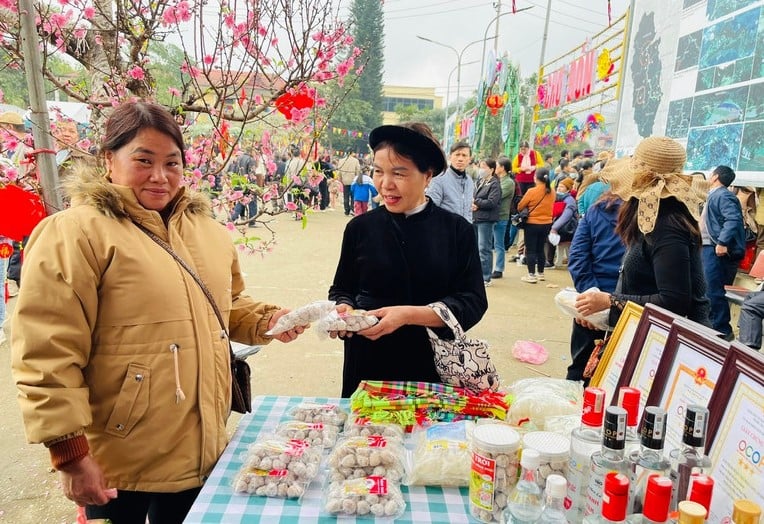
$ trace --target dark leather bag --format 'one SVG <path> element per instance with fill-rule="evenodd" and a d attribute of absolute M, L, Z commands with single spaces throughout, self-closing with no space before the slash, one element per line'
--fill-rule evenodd
<path fill-rule="evenodd" d="M 184 268 L 200 287 L 219 321 L 222 332 L 228 341 L 230 357 L 232 382 L 231 399 L 231 410 L 242 414 L 251 412 L 251 370 L 247 362 L 243 359 L 236 357 L 232 349 L 229 335 L 221 314 L 209 290 L 201 279 L 185 261 L 177 255 L 165 241 L 137 222 L 133 222 L 136 226 L 166 251 Z"/>

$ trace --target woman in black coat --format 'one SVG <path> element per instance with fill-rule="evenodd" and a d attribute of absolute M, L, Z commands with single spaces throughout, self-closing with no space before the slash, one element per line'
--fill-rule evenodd
<path fill-rule="evenodd" d="M 379 324 L 355 334 L 340 332 L 330 334 L 344 339 L 344 354 L 342 397 L 350 397 L 362 380 L 379 380 L 440 382 L 434 363 L 433 353 L 425 327 L 433 328 L 442 338 L 453 338 L 452 333 L 428 305 L 439 301 L 445 303 L 463 328 L 467 331 L 481 319 L 487 308 L 487 302 L 473 227 L 462 217 L 436 206 L 425 197 L 425 189 L 433 177 L 444 171 L 447 166 L 445 157 L 429 128 L 423 124 L 406 124 L 395 126 L 381 126 L 371 132 L 369 142 L 374 152 L 373 181 L 382 199 L 383 206 L 350 220 L 345 230 L 340 258 L 333 283 L 329 291 L 329 299 L 336 301 L 340 312 L 353 308 L 363 309 L 380 319 Z"/>
<path fill-rule="evenodd" d="M 478 242 L 478 248 L 484 284 L 490 287 L 493 264 L 493 229 L 499 218 L 501 198 L 501 182 L 496 172 L 496 162 L 491 158 L 480 162 L 480 176 L 475 185 L 472 209 L 473 213 L 473 220 Z"/>

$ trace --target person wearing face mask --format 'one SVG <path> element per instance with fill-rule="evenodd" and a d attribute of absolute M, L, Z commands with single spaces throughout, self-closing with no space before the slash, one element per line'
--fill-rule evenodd
<path fill-rule="evenodd" d="M 553 223 L 550 232 L 550 237 L 554 236 L 558 236 L 558 243 L 571 242 L 573 234 L 563 232 L 569 222 L 577 219 L 576 200 L 570 193 L 573 186 L 573 180 L 570 178 L 565 178 L 558 183 L 556 187 L 556 196 L 553 208 Z M 545 268 L 555 268 L 555 259 L 557 251 L 557 244 L 554 244 L 547 240 L 546 247 L 546 257 Z"/>
<path fill-rule="evenodd" d="M 461 216 L 441 208 L 425 196 L 425 188 L 435 180 L 446 175 L 446 158 L 431 130 L 422 122 L 377 127 L 369 134 L 369 144 L 373 152 L 373 180 L 384 205 L 352 219 L 346 226 L 338 266 L 327 298 L 336 301 L 339 313 L 357 307 L 380 319 L 376 325 L 356 333 L 334 332 L 329 336 L 344 339 L 344 360 L 341 397 L 349 397 L 363 380 L 442 382 L 435 366 L 433 350 L 425 328 L 429 327 L 441 336 L 452 336 L 451 332 L 428 304 L 444 302 L 466 332 L 479 321 L 487 309 L 487 300 L 473 226 Z"/>
<path fill-rule="evenodd" d="M 493 258 L 492 254 L 493 248 L 493 229 L 499 218 L 500 210 L 500 204 L 502 196 L 501 183 L 496 173 L 496 162 L 492 159 L 487 159 L 480 162 L 479 167 L 479 177 L 475 189 L 472 208 L 473 214 L 473 221 L 476 230 L 481 267 L 485 286 L 491 286 Z"/>
<path fill-rule="evenodd" d="M 287 310 L 248 297 L 236 250 L 226 229 L 213 218 L 208 198 L 181 185 L 186 150 L 180 128 L 170 112 L 157 104 L 127 101 L 116 107 L 106 122 L 100 150 L 105 171 L 75 165 L 68 186 L 73 206 L 46 218 L 35 228 L 25 249 L 24 282 L 12 319 L 11 364 L 28 440 L 46 445 L 66 497 L 85 509 L 87 518 L 132 524 L 150 522 L 181 523 L 229 440 L 225 425 L 231 412 L 232 379 L 228 338 L 247 344 L 264 344 L 273 339 L 265 334 Z M 284 342 L 295 339 L 305 328 L 300 326 L 274 337 Z M 168 243 L 178 260 L 161 245 Z"/>

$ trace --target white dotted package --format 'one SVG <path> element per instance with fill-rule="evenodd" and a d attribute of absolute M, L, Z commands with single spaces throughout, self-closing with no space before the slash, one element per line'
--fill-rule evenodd
<path fill-rule="evenodd" d="M 472 454 L 469 445 L 475 425 L 473 421 L 460 421 L 451 423 L 437 423 L 414 433 L 413 437 L 416 443 L 415 449 L 409 454 L 410 460 L 407 461 L 407 472 L 405 484 L 410 485 L 429 485 L 455 487 L 469 486 Z"/>
<path fill-rule="evenodd" d="M 376 422 L 364 417 L 351 416 L 348 420 L 344 429 L 343 436 L 348 437 L 361 436 L 359 437 L 382 436 L 388 439 L 394 439 L 403 442 L 405 434 L 403 427 L 397 424 L 381 422 Z"/>
<path fill-rule="evenodd" d="M 353 437 L 340 440 L 329 456 L 328 461 L 330 482 L 337 482 L 357 478 L 363 478 L 372 476 L 385 477 L 389 482 L 401 483 L 404 471 L 403 462 L 404 450 L 403 446 L 398 440 L 389 440 L 380 436 L 372 436 L 368 437 Z"/>
<path fill-rule="evenodd" d="M 505 424 L 478 424 L 473 431 L 469 494 L 469 504 L 471 515 L 482 522 L 500 522 L 502 511 L 507 505 L 508 497 L 518 478 L 520 437 L 517 431 Z"/>
<path fill-rule="evenodd" d="M 540 462 L 537 472 L 537 482 L 540 488 L 544 489 L 547 477 L 552 474 L 556 474 L 561 476 L 567 480 L 568 472 L 568 466 L 570 458 L 570 440 L 564 436 L 556 433 L 544 431 L 528 432 L 523 436 L 522 445 L 522 449 L 532 449 L 538 452 L 540 457 Z"/>
<path fill-rule="evenodd" d="M 338 427 L 342 427 L 345 423 L 347 419 L 347 413 L 337 405 L 333 404 L 323 404 L 311 402 L 304 402 L 299 404 L 289 411 L 289 415 L 296 420 L 312 423 L 316 423 L 331 424 Z"/>
<path fill-rule="evenodd" d="M 304 440 L 308 441 L 311 445 L 326 448 L 331 448 L 336 442 L 340 430 L 338 427 L 331 424 L 305 422 L 297 420 L 292 420 L 279 424 L 275 432 L 277 434 L 292 439 Z"/>
<path fill-rule="evenodd" d="M 397 482 L 392 482 L 381 476 L 369 476 L 330 483 L 327 489 L 324 504 L 325 511 L 331 515 L 340 516 L 383 517 L 389 519 L 399 518 L 405 511 L 405 501 Z"/>

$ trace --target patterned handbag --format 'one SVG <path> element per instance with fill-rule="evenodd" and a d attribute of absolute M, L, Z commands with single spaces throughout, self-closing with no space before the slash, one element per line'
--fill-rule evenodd
<path fill-rule="evenodd" d="M 446 340 L 439 338 L 437 334 L 427 327 L 427 331 L 433 350 L 436 369 L 443 383 L 468 389 L 474 392 L 479 392 L 488 390 L 495 391 L 499 388 L 499 377 L 495 367 L 490 359 L 488 342 L 480 340 L 469 339 L 448 307 L 442 302 L 436 302 L 429 305 L 435 312 L 452 331 L 454 335 L 454 340 Z"/>

